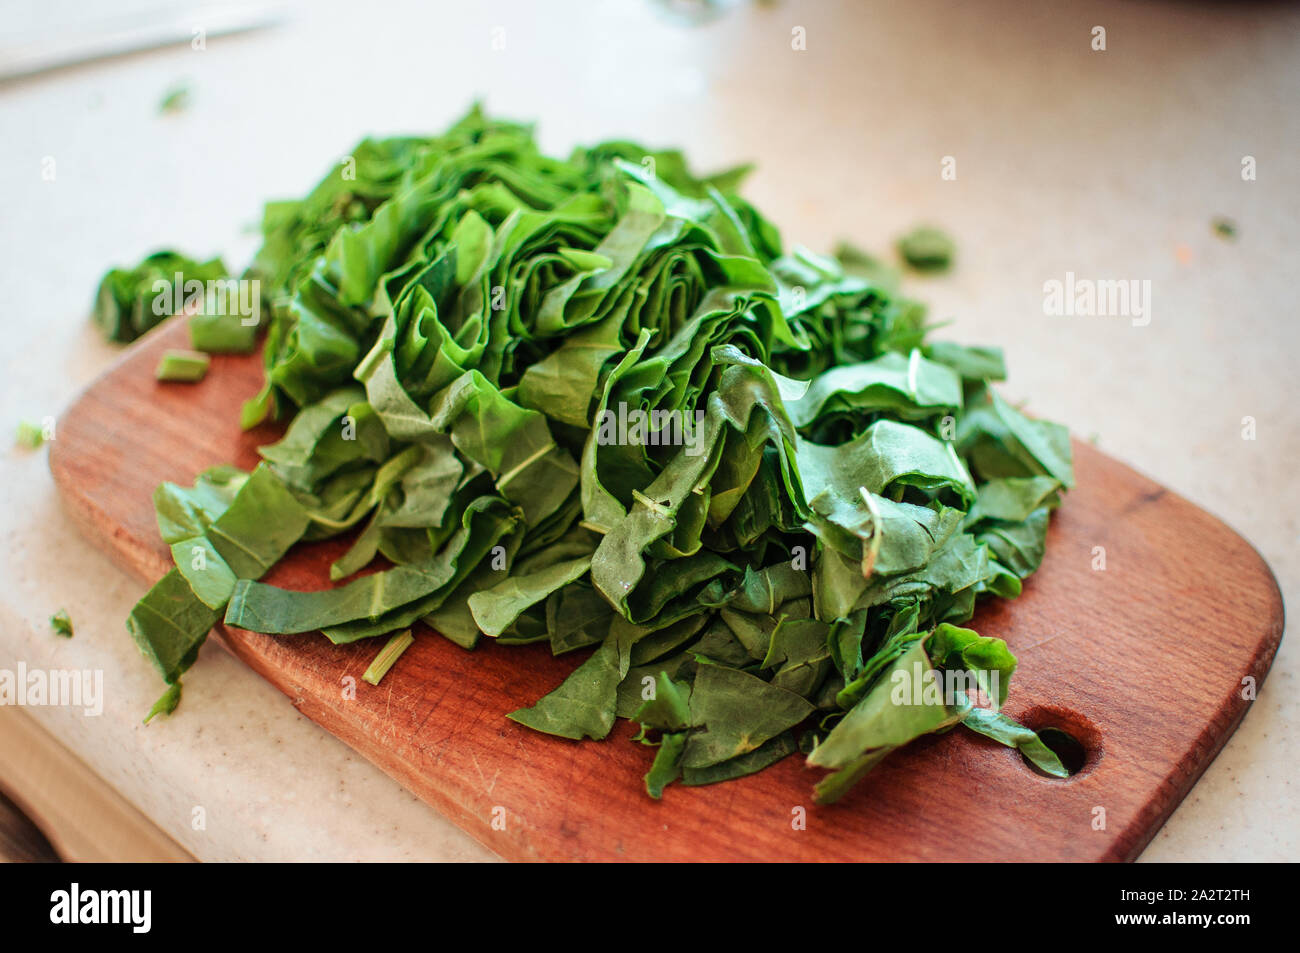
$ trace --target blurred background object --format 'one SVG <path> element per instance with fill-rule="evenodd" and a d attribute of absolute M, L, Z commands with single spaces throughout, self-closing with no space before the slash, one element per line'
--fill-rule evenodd
<path fill-rule="evenodd" d="M 186 862 L 194 859 L 118 793 L 23 710 L 6 706 L 0 708 L 0 861 L 127 862 Z"/>
<path fill-rule="evenodd" d="M 209 38 L 270 26 L 280 20 L 283 12 L 273 3 L 181 3 L 161 4 L 156 0 L 113 0 L 90 7 L 83 2 L 73 5 L 55 0 L 11 2 L 15 10 L 6 10 L 8 32 L 0 49 L 0 82 L 73 65 L 176 44 L 204 45 Z"/>
<path fill-rule="evenodd" d="M 41 832 L 12 801 L 0 793 L 0 862 L 57 862 L 60 858 Z"/>

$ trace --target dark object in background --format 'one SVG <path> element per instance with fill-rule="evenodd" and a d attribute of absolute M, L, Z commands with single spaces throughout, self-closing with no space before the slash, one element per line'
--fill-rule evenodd
<path fill-rule="evenodd" d="M 1227 241 L 1231 241 L 1235 240 L 1238 234 L 1236 223 L 1230 219 L 1223 217 L 1215 217 L 1211 223 L 1212 229 L 1218 237 Z"/>
<path fill-rule="evenodd" d="M 58 863 L 61 859 L 42 833 L 12 801 L 0 793 L 0 862 L 21 862 Z"/>

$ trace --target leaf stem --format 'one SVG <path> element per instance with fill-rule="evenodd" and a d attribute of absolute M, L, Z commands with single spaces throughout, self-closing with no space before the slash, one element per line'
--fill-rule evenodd
<path fill-rule="evenodd" d="M 372 685 L 377 686 L 385 675 L 397 660 L 414 641 L 412 632 L 408 629 L 391 637 L 363 674 L 361 679 Z"/>

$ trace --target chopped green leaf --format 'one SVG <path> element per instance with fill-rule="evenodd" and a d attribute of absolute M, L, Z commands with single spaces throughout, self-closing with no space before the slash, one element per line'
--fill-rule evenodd
<path fill-rule="evenodd" d="M 198 382 L 206 375 L 210 362 L 208 355 L 200 352 L 175 349 L 170 349 L 165 352 L 160 360 L 155 373 L 156 378 L 161 381 L 173 381 Z"/>
<path fill-rule="evenodd" d="M 155 717 L 160 714 L 171 715 L 180 703 L 182 692 L 182 683 L 178 680 L 169 684 L 168 687 L 150 709 L 143 720 L 146 725 Z"/>
<path fill-rule="evenodd" d="M 26 420 L 21 420 L 17 427 L 15 441 L 17 445 L 25 449 L 32 450 L 38 449 L 45 441 L 44 429 L 38 425 Z"/>
<path fill-rule="evenodd" d="M 665 787 L 682 775 L 681 758 L 687 737 L 686 733 L 670 733 L 663 736 L 651 768 L 645 777 L 646 792 L 653 798 L 660 799 Z"/>
<path fill-rule="evenodd" d="M 192 345 L 195 350 L 210 353 L 247 353 L 253 351 L 257 341 L 258 323 L 245 316 L 235 313 L 226 313 L 222 310 L 216 309 L 210 313 L 205 309 L 192 314 L 188 323 Z"/>
<path fill-rule="evenodd" d="M 73 624 L 66 610 L 62 609 L 50 617 L 50 623 L 52 628 L 56 634 L 66 638 L 70 638 L 74 635 Z"/>
<path fill-rule="evenodd" d="M 169 89 L 162 98 L 159 104 L 159 112 L 164 113 L 173 113 L 183 111 L 189 104 L 191 93 L 189 85 L 185 83 L 179 83 Z"/>
<path fill-rule="evenodd" d="M 954 243 L 946 233 L 934 227 L 922 226 L 914 229 L 898 240 L 898 252 L 906 263 L 913 268 L 922 271 L 943 271 L 950 267 L 955 251 Z"/>
<path fill-rule="evenodd" d="M 963 724 L 975 731 L 1010 747 L 1015 747 L 1036 766 L 1049 775 L 1060 778 L 1068 777 L 1069 773 L 1056 754 L 1039 738 L 1038 734 L 1002 713 L 982 708 L 974 707 L 962 719 Z"/>

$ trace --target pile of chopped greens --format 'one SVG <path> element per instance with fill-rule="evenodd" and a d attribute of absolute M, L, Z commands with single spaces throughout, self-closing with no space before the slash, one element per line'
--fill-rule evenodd
<path fill-rule="evenodd" d="M 699 179 L 677 153 L 612 141 L 557 159 L 540 154 L 528 127 L 487 118 L 476 108 L 441 137 L 366 140 L 302 200 L 267 205 L 263 245 L 244 277 L 261 281 L 266 387 L 241 410 L 245 427 L 278 417 L 288 428 L 251 474 L 226 465 L 202 473 L 192 488 L 165 483 L 155 493 L 158 524 L 177 564 L 133 609 L 127 628 L 170 686 L 151 714 L 176 708 L 182 678 L 215 622 L 280 636 L 320 632 L 336 644 L 381 637 L 375 683 L 414 638 L 443 637 L 469 650 L 484 638 L 587 656 L 560 686 L 509 716 L 526 727 L 572 739 L 604 739 L 619 716 L 640 722 L 638 741 L 657 748 L 645 784 L 654 797 L 673 780 L 702 785 L 752 773 L 800 749 L 825 775 L 816 794 L 832 802 L 897 746 L 960 723 L 1018 749 L 1046 772 L 1066 773 L 1040 738 L 999 712 L 1016 661 L 1003 642 L 961 627 L 984 594 L 1012 598 L 1042 560 L 1049 513 L 1074 478 L 1066 429 L 1022 415 L 989 386 L 1005 374 L 1000 351 L 927 341 L 923 306 L 897 295 L 872 259 L 863 270 L 783 245 L 777 229 L 735 191 L 744 169 Z M 353 534 L 324 591 L 290 592 L 257 581 L 299 541 Z M 974 682 L 939 701 L 920 689 L 931 673 L 970 672 Z M 115 297 L 114 329 L 139 328 L 138 294 Z"/>

